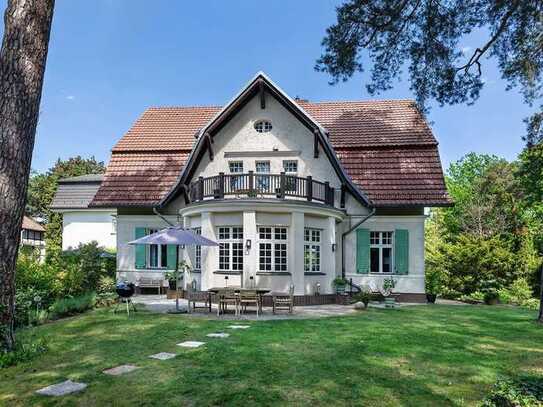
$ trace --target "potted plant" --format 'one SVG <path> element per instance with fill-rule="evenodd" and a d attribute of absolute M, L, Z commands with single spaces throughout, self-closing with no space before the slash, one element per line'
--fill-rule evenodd
<path fill-rule="evenodd" d="M 333 281 L 333 286 L 335 287 L 336 293 L 341 295 L 345 293 L 345 288 L 347 284 L 347 280 L 341 277 L 336 277 Z"/>
<path fill-rule="evenodd" d="M 499 295 L 498 291 L 494 290 L 487 290 L 484 294 L 484 300 L 485 304 L 490 305 L 495 305 L 499 303 Z"/>
<path fill-rule="evenodd" d="M 442 276 L 440 271 L 432 268 L 426 271 L 425 285 L 427 302 L 431 304 L 435 303 L 438 294 L 440 294 L 442 286 Z"/>
<path fill-rule="evenodd" d="M 171 290 L 175 290 L 176 288 L 177 280 L 175 271 L 169 271 L 165 273 L 165 277 L 167 281 L 168 279 L 169 289 Z"/>
<path fill-rule="evenodd" d="M 381 293 L 385 298 L 385 307 L 388 308 L 394 308 L 395 306 L 396 298 L 391 296 L 392 292 L 396 285 L 396 281 L 392 278 L 385 278 L 383 281 L 382 289 Z"/>
<path fill-rule="evenodd" d="M 370 290 L 368 288 L 362 287 L 360 292 L 358 293 L 354 296 L 355 303 L 355 307 L 356 309 L 360 309 L 362 308 L 356 305 L 362 303 L 365 310 L 368 306 L 368 305 L 372 298 L 372 294 Z"/>

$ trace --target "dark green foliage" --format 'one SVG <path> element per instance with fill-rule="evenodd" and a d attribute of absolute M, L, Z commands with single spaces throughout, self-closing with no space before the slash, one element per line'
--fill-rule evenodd
<path fill-rule="evenodd" d="M 75 297 L 68 297 L 55 301 L 48 309 L 50 319 L 56 319 L 75 314 L 81 313 L 93 308 L 96 304 L 97 299 L 96 294 L 92 292 Z"/>
<path fill-rule="evenodd" d="M 431 100 L 436 100 L 440 104 L 474 103 L 478 98 L 483 85 L 484 58 L 489 57 L 496 59 L 508 89 L 519 87 L 526 103 L 531 104 L 542 97 L 543 56 L 540 35 L 543 29 L 543 3 L 537 0 L 517 1 L 484 0 L 476 1 L 453 0 L 446 2 L 411 0 L 349 0 L 337 8 L 337 23 L 328 28 L 323 42 L 324 52 L 317 62 L 316 69 L 330 74 L 333 83 L 349 80 L 355 73 L 370 69 L 370 76 L 365 88 L 372 95 L 390 89 L 406 69 L 409 75 L 410 87 L 423 111 Z M 530 146 L 543 139 L 542 113 L 535 113 L 527 122 L 526 140 Z M 464 53 L 461 48 L 462 41 L 466 36 L 482 30 L 489 33 L 487 40 L 475 49 Z"/>
<path fill-rule="evenodd" d="M 485 399 L 482 405 L 484 407 L 540 407 L 543 402 L 543 378 L 535 376 L 522 376 L 514 379 L 501 379 L 497 381 L 489 395 Z"/>
<path fill-rule="evenodd" d="M 54 166 L 45 173 L 41 174 L 34 171 L 30 176 L 27 195 L 27 212 L 30 216 L 43 218 L 46 222 L 46 229 L 45 238 L 48 252 L 48 256 L 56 254 L 60 251 L 61 245 L 62 215 L 51 211 L 49 207 L 57 190 L 59 179 L 64 178 L 83 175 L 103 173 L 105 169 L 104 163 L 98 161 L 93 157 L 86 159 L 79 156 L 64 160 L 58 159 Z"/>
<path fill-rule="evenodd" d="M 510 163 L 496 157 L 471 153 L 456 163 L 451 164 L 446 179 L 449 192 L 456 203 L 454 207 L 434 210 L 428 222 L 426 239 L 427 275 L 431 281 L 434 277 L 443 281 L 443 294 L 450 297 L 473 296 L 481 298 L 498 295 L 499 290 L 507 289 L 522 279 L 531 285 L 533 295 L 537 294 L 536 277 L 542 259 L 537 242 L 543 237 L 543 230 L 538 216 L 534 211 L 534 206 L 527 200 L 523 182 L 518 174 L 523 162 Z"/>
<path fill-rule="evenodd" d="M 18 342 L 17 340 L 15 348 L 11 352 L 0 351 L 0 369 L 16 365 L 23 362 L 27 362 L 33 359 L 42 353 L 46 352 L 48 348 L 47 343 L 44 338 L 35 339 L 31 338 L 32 339 L 25 342 Z"/>

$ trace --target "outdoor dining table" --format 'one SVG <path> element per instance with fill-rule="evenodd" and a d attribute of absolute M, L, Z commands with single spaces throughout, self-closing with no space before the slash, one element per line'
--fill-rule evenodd
<path fill-rule="evenodd" d="M 268 288 L 246 288 L 231 286 L 233 287 L 213 287 L 208 289 L 209 294 L 217 294 L 223 291 L 234 291 L 235 293 L 239 293 L 245 291 L 247 292 L 252 291 L 256 291 L 258 296 L 260 297 L 259 306 L 259 312 L 262 312 L 262 296 L 272 291 Z"/>

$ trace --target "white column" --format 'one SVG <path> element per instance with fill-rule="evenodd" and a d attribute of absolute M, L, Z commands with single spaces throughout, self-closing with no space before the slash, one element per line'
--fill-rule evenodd
<path fill-rule="evenodd" d="M 194 251 L 193 246 L 185 246 L 185 250 L 180 247 L 180 259 L 185 262 L 191 267 L 193 266 L 191 257 L 190 256 L 191 251 Z M 183 216 L 180 221 L 180 225 L 185 229 L 190 229 L 191 221 L 189 217 Z M 189 282 L 188 280 L 190 276 L 190 274 L 184 271 L 183 275 L 182 288 L 186 288 Z"/>
<path fill-rule="evenodd" d="M 201 274 L 201 290 L 205 291 L 213 286 L 213 272 L 217 269 L 218 247 L 212 246 L 207 247 L 202 245 L 202 258 L 201 263 L 202 267 Z M 216 235 L 213 223 L 213 215 L 208 212 L 203 212 L 201 215 L 201 235 L 209 239 L 216 241 Z"/>
<path fill-rule="evenodd" d="M 244 266 L 242 285 L 245 287 L 250 287 L 250 277 L 253 277 L 254 284 L 256 284 L 256 276 L 258 256 L 258 250 L 256 242 L 257 238 L 256 215 L 256 211 L 243 211 L 243 217 L 244 251 L 243 268 Z M 249 239 L 251 242 L 251 248 L 248 250 L 246 244 Z"/>
<path fill-rule="evenodd" d="M 305 291 L 304 282 L 305 282 L 304 269 L 304 251 L 303 247 L 304 243 L 304 212 L 292 212 L 291 217 L 291 222 L 290 233 L 288 237 L 289 247 L 289 270 L 291 274 L 292 282 L 295 287 L 295 295 L 304 295 Z"/>
<path fill-rule="evenodd" d="M 336 229 L 336 223 L 334 217 L 328 217 L 328 225 L 323 238 L 321 250 L 322 250 L 321 257 L 321 271 L 326 272 L 326 277 L 324 280 L 324 286 L 320 288 L 322 293 L 332 293 L 332 280 L 338 275 L 338 271 L 336 268 L 336 253 L 332 251 L 332 245 L 336 243 L 336 250 L 337 252 Z"/>

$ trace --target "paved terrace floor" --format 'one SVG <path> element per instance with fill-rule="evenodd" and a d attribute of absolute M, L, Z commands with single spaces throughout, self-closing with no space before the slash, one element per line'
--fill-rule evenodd
<path fill-rule="evenodd" d="M 228 313 L 217 316 L 217 311 L 216 304 L 213 304 L 211 314 L 204 309 L 197 309 L 191 314 L 182 314 L 189 317 L 228 320 L 270 320 L 293 319 L 308 319 L 340 316 L 352 314 L 358 312 L 353 305 L 338 305 L 334 304 L 326 305 L 304 306 L 298 306 L 294 308 L 294 313 L 290 314 L 285 311 L 279 311 L 274 315 L 271 307 L 264 307 L 262 312 L 257 319 L 254 307 L 249 307 L 246 313 L 238 317 L 234 316 L 233 307 L 229 307 Z M 137 295 L 132 298 L 134 303 L 145 306 L 148 311 L 159 313 L 166 313 L 170 310 L 175 310 L 175 299 L 168 299 L 163 295 Z M 437 303 L 465 305 L 464 303 L 455 301 L 438 299 Z M 186 299 L 179 299 L 180 309 L 186 310 L 188 306 Z M 427 305 L 419 303 L 402 303 L 397 305 L 398 307 Z M 372 302 L 368 306 L 378 308 L 384 308 L 384 303 Z"/>

